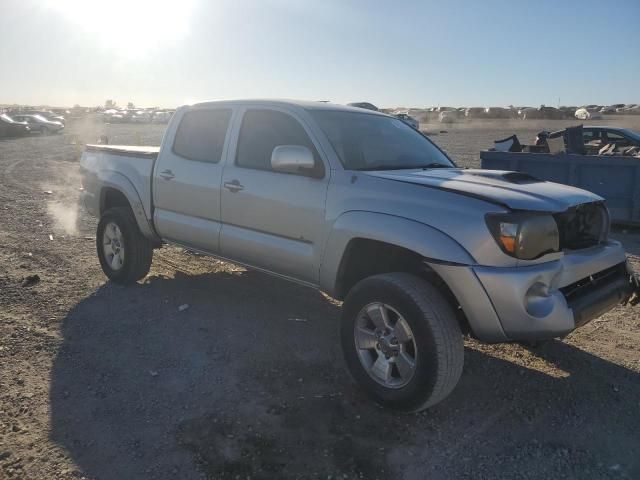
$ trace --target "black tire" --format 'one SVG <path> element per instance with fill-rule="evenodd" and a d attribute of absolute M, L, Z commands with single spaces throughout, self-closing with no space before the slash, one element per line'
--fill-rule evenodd
<path fill-rule="evenodd" d="M 463 337 L 453 309 L 438 289 L 419 277 L 406 273 L 390 273 L 370 277 L 361 281 L 352 288 L 343 304 L 341 328 L 342 347 L 347 367 L 355 380 L 374 400 L 386 407 L 408 412 L 416 412 L 433 406 L 448 396 L 457 384 L 462 372 L 464 359 L 464 348 Z M 394 308 L 410 326 L 416 345 L 414 374 L 406 385 L 396 388 L 384 386 L 372 378 L 361 362 L 356 345 L 354 330 L 359 314 L 364 307 L 377 301 Z"/>
<path fill-rule="evenodd" d="M 124 284 L 132 284 L 145 277 L 150 270 L 153 254 L 153 244 L 140 231 L 132 211 L 127 207 L 116 207 L 108 210 L 101 216 L 97 229 L 96 242 L 98 257 L 103 271 L 107 277 L 115 283 Z M 124 249 L 124 260 L 120 269 L 113 269 L 107 259 L 103 243 L 105 227 L 113 222 L 121 231 Z"/>

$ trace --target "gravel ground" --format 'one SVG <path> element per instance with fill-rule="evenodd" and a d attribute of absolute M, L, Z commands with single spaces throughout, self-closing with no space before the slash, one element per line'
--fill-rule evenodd
<path fill-rule="evenodd" d="M 316 479 L 584 478 L 640 479 L 640 335 L 638 310 L 622 306 L 567 337 L 533 349 L 513 344 L 488 346 L 467 340 L 464 376 L 446 402 L 418 415 L 397 415 L 374 406 L 350 381 L 343 366 L 338 339 L 339 304 L 315 291 L 173 247 L 157 250 L 150 275 L 138 285 L 126 289 L 106 282 L 95 255 L 95 221 L 76 209 L 79 183 L 77 166 L 81 145 L 107 133 L 112 143 L 159 144 L 164 127 L 153 125 L 106 125 L 91 118 L 71 122 L 63 135 L 0 140 L 0 478 L 179 479 Z M 455 126 L 426 125 L 435 140 L 465 166 L 478 166 L 478 151 L 514 131 L 527 142 L 543 127 L 556 129 L 566 122 L 483 122 Z M 614 235 L 622 240 L 634 263 L 640 251 L 640 233 L 618 229 Z M 605 123 L 626 124 L 640 119 L 614 118 Z"/>

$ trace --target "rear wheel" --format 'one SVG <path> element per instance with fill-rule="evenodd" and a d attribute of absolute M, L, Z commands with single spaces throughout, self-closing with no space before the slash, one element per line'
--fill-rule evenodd
<path fill-rule="evenodd" d="M 97 228 L 96 242 L 98 257 L 102 268 L 107 277 L 114 282 L 122 284 L 131 284 L 145 277 L 150 269 L 153 253 L 153 243 L 143 236 L 139 229 L 131 209 L 126 207 L 117 207 L 107 210 L 101 217 Z"/>
<path fill-rule="evenodd" d="M 371 277 L 361 281 L 352 289 L 343 305 L 341 332 L 342 345 L 347 366 L 353 377 L 371 397 L 385 406 L 404 411 L 418 411 L 434 405 L 448 396 L 458 382 L 462 371 L 464 355 L 463 338 L 453 309 L 437 289 L 417 276 L 405 273 L 391 273 Z"/>

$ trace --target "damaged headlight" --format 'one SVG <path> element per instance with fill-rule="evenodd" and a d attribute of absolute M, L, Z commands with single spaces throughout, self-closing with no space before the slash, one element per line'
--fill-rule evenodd
<path fill-rule="evenodd" d="M 558 252 L 560 246 L 559 231 L 555 220 L 550 214 L 522 213 L 513 213 L 509 214 L 503 214 L 487 215 L 486 219 L 488 227 L 501 249 L 510 256 L 525 260 L 532 260 L 549 253 Z"/>

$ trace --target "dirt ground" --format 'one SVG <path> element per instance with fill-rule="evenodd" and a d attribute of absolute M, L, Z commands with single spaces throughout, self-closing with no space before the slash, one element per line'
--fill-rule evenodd
<path fill-rule="evenodd" d="M 440 405 L 418 415 L 400 415 L 380 409 L 363 396 L 344 370 L 338 339 L 339 304 L 315 291 L 169 246 L 156 252 L 150 276 L 137 285 L 126 289 L 106 282 L 95 255 L 95 220 L 75 208 L 78 192 L 78 161 L 81 145 L 107 133 L 112 143 L 159 144 L 164 127 L 153 125 L 106 125 L 92 118 L 71 122 L 63 135 L 0 140 L 0 479 L 165 479 L 482 479 L 505 478 L 640 479 L 640 310 L 622 306 L 567 337 L 533 349 L 514 344 L 488 346 L 467 340 L 464 373 L 454 393 Z M 543 127 L 556 129 L 568 122 L 493 122 L 451 126 L 426 125 L 429 132 L 449 131 L 431 137 L 465 166 L 478 166 L 478 151 L 514 131 L 527 142 Z M 640 253 L 640 233 L 618 228 L 613 235 L 622 241 L 635 263 Z M 640 119 L 615 118 L 597 123 L 640 123 Z"/>

